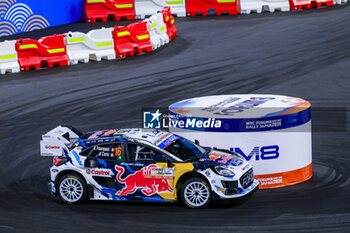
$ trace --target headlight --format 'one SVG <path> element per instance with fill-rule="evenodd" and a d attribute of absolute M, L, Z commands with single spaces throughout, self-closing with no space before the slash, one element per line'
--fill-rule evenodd
<path fill-rule="evenodd" d="M 215 170 L 219 175 L 227 177 L 231 176 L 235 176 L 235 174 L 230 170 L 223 166 L 217 166 L 214 168 Z"/>

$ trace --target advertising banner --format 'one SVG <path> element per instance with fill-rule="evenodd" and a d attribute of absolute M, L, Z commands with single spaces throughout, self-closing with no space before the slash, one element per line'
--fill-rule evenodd
<path fill-rule="evenodd" d="M 43 0 L 0 0 L 0 37 L 5 36 L 42 29 L 44 28 L 81 21 L 83 0 L 49 0 L 51 1 Z"/>
<path fill-rule="evenodd" d="M 255 177 L 260 181 L 260 188 L 278 187 L 298 183 L 309 179 L 312 175 L 311 105 L 308 101 L 298 98 L 275 95 L 249 95 L 232 95 L 210 96 L 185 100 L 169 105 L 169 131 L 194 141 L 198 140 L 202 146 L 230 150 L 242 156 L 253 165 Z"/>

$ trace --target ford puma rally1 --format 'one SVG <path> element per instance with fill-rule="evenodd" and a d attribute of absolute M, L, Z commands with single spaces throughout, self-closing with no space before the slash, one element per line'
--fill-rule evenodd
<path fill-rule="evenodd" d="M 53 156 L 53 165 L 50 169 L 51 180 L 49 184 L 51 193 L 68 203 L 79 203 L 86 199 L 95 200 L 148 201 L 169 202 L 182 201 L 191 208 L 204 208 L 214 199 L 232 199 L 244 196 L 258 188 L 259 182 L 254 179 L 252 166 L 240 156 L 232 152 L 218 149 L 213 150 L 205 148 L 182 137 L 165 131 L 140 129 L 138 128 L 113 130 L 102 130 L 83 134 L 72 126 L 58 126 L 42 136 L 40 144 L 42 156 Z"/>

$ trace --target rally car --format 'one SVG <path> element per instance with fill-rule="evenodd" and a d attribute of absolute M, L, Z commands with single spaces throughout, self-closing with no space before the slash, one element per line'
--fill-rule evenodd
<path fill-rule="evenodd" d="M 204 208 L 214 199 L 232 199 L 244 196 L 258 188 L 258 181 L 254 179 L 252 166 L 240 156 L 230 151 L 208 149 L 177 135 L 165 131 L 134 128 L 133 129 L 103 130 L 83 134 L 72 126 L 65 126 L 61 125 L 43 135 L 40 144 L 42 156 L 53 156 L 53 165 L 50 169 L 51 179 L 49 184 L 51 193 L 59 197 L 66 203 L 79 203 L 87 199 L 92 200 L 148 201 L 173 202 L 180 200 L 192 208 Z"/>

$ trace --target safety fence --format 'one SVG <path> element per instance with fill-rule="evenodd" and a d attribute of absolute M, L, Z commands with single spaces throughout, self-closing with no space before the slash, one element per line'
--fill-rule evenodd
<path fill-rule="evenodd" d="M 86 63 L 93 59 L 93 61 L 110 60 L 150 52 L 168 43 L 177 35 L 177 31 L 174 18 L 169 7 L 165 7 L 157 13 L 142 21 L 130 24 L 127 26 L 118 26 L 111 28 L 105 28 L 89 31 L 88 33 L 76 32 L 69 32 L 64 34 L 47 36 L 38 40 L 30 39 L 22 39 L 0 42 L 0 73 L 3 74 L 42 68 L 46 67 L 74 65 L 80 63 Z"/>
<path fill-rule="evenodd" d="M 240 13 L 241 14 L 260 13 L 264 11 L 270 12 L 281 11 L 288 11 L 306 9 L 313 7 L 320 8 L 318 7 L 330 6 L 338 4 L 344 4 L 349 0 L 84 0 L 83 11 L 83 21 L 87 22 L 106 21 L 109 19 L 115 20 L 126 19 L 144 19 L 156 13 L 166 6 L 170 7 L 173 15 L 178 17 L 214 14 L 219 15 L 225 14 L 232 15 Z"/>

